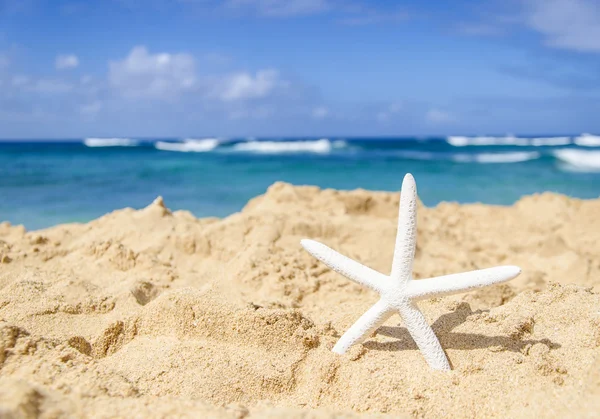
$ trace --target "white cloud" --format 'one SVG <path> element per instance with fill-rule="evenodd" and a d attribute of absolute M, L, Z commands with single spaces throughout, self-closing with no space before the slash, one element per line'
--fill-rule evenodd
<path fill-rule="evenodd" d="M 77 56 L 73 54 L 67 54 L 65 55 L 58 55 L 55 60 L 55 65 L 56 69 L 61 70 L 73 68 L 77 68 L 79 64 L 79 60 Z"/>
<path fill-rule="evenodd" d="M 197 83 L 195 60 L 192 55 L 185 53 L 164 53 L 150 54 L 145 46 L 138 46 L 133 48 L 127 57 L 119 61 L 110 61 L 109 66 L 109 84 L 126 97 L 137 98 L 149 97 L 160 98 L 171 98 L 185 91 L 191 90 Z"/>
<path fill-rule="evenodd" d="M 312 114 L 313 118 L 319 119 L 323 119 L 330 115 L 330 111 L 327 107 L 323 106 L 317 106 L 319 107 L 315 107 L 312 111 Z"/>
<path fill-rule="evenodd" d="M 455 26 L 461 34 L 477 36 L 493 36 L 509 34 L 515 30 L 516 25 L 523 26 L 542 35 L 544 44 L 550 47 L 583 52 L 600 52 L 600 3 L 596 0 L 520 0 L 516 3 L 517 9 L 507 1 L 505 11 L 496 14 L 488 13 L 481 22 L 460 23 Z M 510 13 L 505 12 L 510 9 Z"/>
<path fill-rule="evenodd" d="M 277 69 L 263 69 L 253 73 L 245 71 L 214 75 L 197 73 L 195 57 L 186 53 L 150 53 L 145 46 L 134 47 L 124 59 L 110 62 L 108 80 L 113 92 L 130 99 L 145 99 L 194 101 L 197 105 L 203 104 L 212 108 L 219 107 L 231 118 L 263 117 L 264 111 L 252 113 L 245 109 L 243 104 L 249 101 L 273 99 L 277 95 L 287 94 L 292 86 L 290 82 L 284 80 Z M 82 79 L 82 84 L 90 80 Z"/>
<path fill-rule="evenodd" d="M 269 95 L 277 88 L 285 88 L 289 83 L 281 79 L 278 71 L 273 69 L 265 69 L 257 72 L 255 76 L 246 72 L 237 73 L 225 78 L 223 85 L 218 93 L 218 97 L 225 102 L 264 98 Z"/>
<path fill-rule="evenodd" d="M 12 122 L 18 119 L 14 112 L 33 115 L 28 107 L 34 105 L 65 121 L 81 120 L 84 127 L 90 127 L 104 117 L 109 118 L 119 114 L 136 115 L 138 127 L 145 129 L 157 120 L 168 126 L 174 120 L 192 123 L 219 121 L 227 127 L 239 124 L 252 124 L 252 120 L 276 120 L 280 118 L 303 118 L 308 121 L 313 110 L 315 117 L 329 116 L 329 110 L 313 100 L 316 95 L 300 82 L 290 81 L 277 69 L 267 68 L 252 70 L 228 66 L 228 70 L 220 69 L 207 65 L 202 66 L 205 71 L 199 71 L 201 59 L 185 52 L 153 51 L 143 46 L 137 46 L 107 62 L 105 73 L 91 76 L 85 73 L 56 72 L 52 76 L 52 67 L 46 75 L 10 71 L 0 71 L 0 111 L 9 109 L 14 117 L 4 114 Z"/>
<path fill-rule="evenodd" d="M 525 0 L 526 12 L 526 19 L 528 26 L 546 36 L 546 44 L 551 47 L 588 52 L 600 52 L 600 9 L 597 0 Z"/>
<path fill-rule="evenodd" d="M 286 17 L 304 15 L 309 15 L 323 12 L 329 10 L 331 6 L 327 0 L 228 0 L 226 4 L 229 8 L 237 9 L 246 8 L 250 8 L 255 9 L 258 14 L 267 17 Z"/>
<path fill-rule="evenodd" d="M 427 120 L 433 123 L 440 124 L 452 122 L 456 119 L 450 114 L 451 113 L 438 109 L 432 108 L 427 112 L 426 117 Z"/>
<path fill-rule="evenodd" d="M 383 122 L 387 122 L 402 111 L 403 107 L 401 103 L 396 102 L 391 104 L 390 104 L 385 110 L 378 113 L 377 113 L 376 117 L 378 121 Z"/>

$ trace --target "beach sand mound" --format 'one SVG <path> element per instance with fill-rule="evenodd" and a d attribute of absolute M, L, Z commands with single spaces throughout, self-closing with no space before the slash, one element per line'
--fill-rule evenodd
<path fill-rule="evenodd" d="M 447 353 L 454 370 L 447 373 L 431 371 L 397 316 L 391 318 L 375 335 L 343 356 L 330 352 L 337 339 L 377 298 L 375 294 L 336 274 L 307 254 L 298 243 L 303 238 L 314 238 L 386 274 L 390 268 L 396 231 L 398 194 L 360 190 L 344 192 L 276 183 L 236 214 L 224 219 L 197 219 L 187 211 L 170 211 L 160 197 L 142 210 L 122 209 L 85 224 L 70 224 L 33 232 L 6 223 L 0 224 L 0 417 L 278 417 L 307 418 L 405 416 L 590 416 L 600 411 L 600 217 L 600 200 L 583 201 L 552 194 L 529 196 L 509 207 L 444 203 L 430 209 L 419 204 L 416 279 L 505 264 L 521 265 L 523 274 L 512 282 L 461 295 L 424 301 L 421 306 Z"/>

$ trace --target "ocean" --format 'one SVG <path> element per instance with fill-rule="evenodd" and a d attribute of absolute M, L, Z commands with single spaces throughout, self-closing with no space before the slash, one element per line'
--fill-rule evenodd
<path fill-rule="evenodd" d="M 513 136 L 425 138 L 338 138 L 224 139 L 214 138 L 180 139 L 91 138 L 75 140 L 0 141 L 0 220 L 24 225 L 29 231 L 67 222 L 86 222 L 113 210 L 126 207 L 142 208 L 161 195 L 172 210 L 187 209 L 198 217 L 214 216 L 223 217 L 241 210 L 248 200 L 263 193 L 274 182 L 283 181 L 298 185 L 317 185 L 324 188 L 399 191 L 404 173 L 410 172 L 416 177 L 420 199 L 429 207 L 444 201 L 509 205 L 525 195 L 550 191 L 586 199 L 600 197 L 600 136 L 583 134 L 568 136 L 518 137 Z"/>

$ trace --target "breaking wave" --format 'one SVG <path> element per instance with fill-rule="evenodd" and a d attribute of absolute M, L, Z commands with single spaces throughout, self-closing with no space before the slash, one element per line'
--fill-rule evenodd
<path fill-rule="evenodd" d="M 458 154 L 453 156 L 452 160 L 456 162 L 467 163 L 516 163 L 523 162 L 540 158 L 541 154 L 537 152 L 509 152 L 507 153 L 490 153 L 468 154 Z"/>
<path fill-rule="evenodd" d="M 472 154 L 466 153 L 442 153 L 419 151 L 406 151 L 399 154 L 400 157 L 415 160 L 425 160 L 438 161 L 442 160 L 451 161 L 459 163 L 480 163 L 484 164 L 503 163 L 516 163 L 523 162 L 540 158 L 541 154 L 537 152 L 516 152 L 494 153 L 476 153 Z"/>
<path fill-rule="evenodd" d="M 208 138 L 204 139 L 186 139 L 181 142 L 174 142 L 158 141 L 154 144 L 156 149 L 165 151 L 184 152 L 208 152 L 213 150 L 221 144 L 220 140 L 213 138 Z"/>
<path fill-rule="evenodd" d="M 529 138 L 509 136 L 503 137 L 447 137 L 445 143 L 438 138 L 427 141 L 420 141 L 416 139 L 393 141 L 386 140 L 326 138 L 316 139 L 283 139 L 279 140 L 247 138 L 243 139 L 189 138 L 178 140 L 164 140 L 148 141 L 125 138 L 87 138 L 81 141 L 88 147 L 129 147 L 152 148 L 161 151 L 192 153 L 234 153 L 238 155 L 251 154 L 291 156 L 298 154 L 323 156 L 328 155 L 336 159 L 348 158 L 353 159 L 398 159 L 465 164 L 507 164 L 522 163 L 539 159 L 556 164 L 559 169 L 570 172 L 600 172 L 600 136 L 585 133 L 575 137 L 562 136 Z M 532 148 L 522 149 L 523 144 Z"/>
<path fill-rule="evenodd" d="M 530 145 L 535 146 L 562 146 L 571 144 L 571 138 L 566 136 L 564 137 L 550 137 L 530 138 Z"/>
<path fill-rule="evenodd" d="M 571 149 L 555 150 L 553 154 L 562 164 L 561 168 L 567 171 L 578 172 L 600 172 L 600 151 L 595 151 Z"/>
<path fill-rule="evenodd" d="M 481 146 L 504 145 L 529 145 L 528 139 L 511 136 L 502 137 L 482 136 L 473 137 L 459 136 L 447 136 L 447 142 L 452 145 L 457 147 L 472 146 Z"/>
<path fill-rule="evenodd" d="M 467 137 L 465 136 L 449 136 L 446 140 L 449 144 L 456 147 L 473 146 L 561 146 L 571 144 L 571 138 L 566 136 L 558 137 L 549 137 L 527 138 L 511 136 L 498 137 L 488 136 Z"/>
<path fill-rule="evenodd" d="M 575 144 L 579 146 L 592 147 L 596 147 L 600 146 L 600 136 L 592 135 L 593 134 L 584 133 L 574 139 Z"/>
<path fill-rule="evenodd" d="M 332 142 L 328 139 L 324 138 L 325 139 L 300 141 L 250 141 L 236 144 L 231 148 L 236 151 L 271 154 L 292 153 L 313 153 L 326 154 L 335 148 L 344 148 L 347 144 L 343 141 L 336 141 Z"/>
<path fill-rule="evenodd" d="M 139 145 L 139 141 L 127 138 L 87 138 L 82 141 L 88 147 L 131 147 Z"/>

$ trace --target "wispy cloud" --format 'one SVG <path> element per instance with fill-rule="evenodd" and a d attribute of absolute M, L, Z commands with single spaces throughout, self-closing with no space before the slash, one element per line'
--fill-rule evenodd
<path fill-rule="evenodd" d="M 79 60 L 77 56 L 73 54 L 65 54 L 63 55 L 58 55 L 55 60 L 55 65 L 56 69 L 61 70 L 75 68 L 79 66 Z"/>
<path fill-rule="evenodd" d="M 250 10 L 261 16 L 270 17 L 286 17 L 311 15 L 327 11 L 333 6 L 326 0 L 228 0 L 225 4 L 227 8 L 235 10 Z"/>
<path fill-rule="evenodd" d="M 526 22 L 530 28 L 542 34 L 545 38 L 545 44 L 551 47 L 586 52 L 600 52 L 600 7 L 597 0 L 525 0 Z"/>
<path fill-rule="evenodd" d="M 575 61 L 566 62 L 549 58 L 545 59 L 541 57 L 534 61 L 530 61 L 519 64 L 507 64 L 499 69 L 502 72 L 511 76 L 543 83 L 556 87 L 572 91 L 600 91 L 600 63 L 587 63 L 579 64 Z"/>
<path fill-rule="evenodd" d="M 281 93 L 290 87 L 290 83 L 283 78 L 277 69 L 262 69 L 253 73 L 246 71 L 239 71 L 221 74 L 202 74 L 197 70 L 196 59 L 192 54 L 182 52 L 178 53 L 170 53 L 166 52 L 152 53 L 144 46 L 137 46 L 123 59 L 110 62 L 108 78 L 110 86 L 122 96 L 132 99 L 144 98 L 162 100 L 174 100 L 190 94 L 197 100 L 205 99 L 210 100 L 217 99 L 225 103 L 241 102 L 264 99 L 274 94 Z"/>
<path fill-rule="evenodd" d="M 35 79 L 25 75 L 18 74 L 13 76 L 10 81 L 11 87 L 21 92 L 32 92 L 45 94 L 66 93 L 72 91 L 74 87 L 71 83 L 58 79 L 49 79 L 45 78 Z"/>
<path fill-rule="evenodd" d="M 408 20 L 411 16 L 408 12 L 402 11 L 382 11 L 370 9 L 363 12 L 349 15 L 339 19 L 339 22 L 346 25 L 357 26 L 380 24 L 389 24 L 400 23 Z"/>
<path fill-rule="evenodd" d="M 403 105 L 399 102 L 395 102 L 388 105 L 385 109 L 381 111 L 376 114 L 376 119 L 380 122 L 384 123 L 389 121 L 393 119 L 393 118 L 401 113 L 403 109 Z"/>
<path fill-rule="evenodd" d="M 426 119 L 430 122 L 436 124 L 443 124 L 447 123 L 454 122 L 456 118 L 449 112 L 447 111 L 435 108 L 431 108 L 426 114 Z"/>
<path fill-rule="evenodd" d="M 284 80 L 282 80 L 278 71 L 274 69 L 259 70 L 255 75 L 245 72 L 237 73 L 224 78 L 222 85 L 218 88 L 217 95 L 220 99 L 227 102 L 234 101 L 264 98 L 270 94 L 276 89 L 280 88 L 284 88 L 289 84 Z"/>
<path fill-rule="evenodd" d="M 155 52 L 142 45 L 131 49 L 125 56 L 108 61 L 108 72 L 104 75 L 74 75 L 66 73 L 60 77 L 41 77 L 30 74 L 10 73 L 0 73 L 0 119 L 4 121 L 33 120 L 51 115 L 58 115 L 62 118 L 76 118 L 88 124 L 130 112 L 163 121 L 180 120 L 191 117 L 227 121 L 245 120 L 250 123 L 277 116 L 288 117 L 304 112 L 313 103 L 304 93 L 305 87 L 300 81 L 288 81 L 277 69 L 267 68 L 254 71 L 240 70 L 220 71 L 213 73 L 199 71 L 196 56 L 187 52 Z"/>
<path fill-rule="evenodd" d="M 357 26 L 376 24 L 386 24 L 404 22 L 411 16 L 408 12 L 395 8 L 383 7 L 374 2 L 363 1 L 317 0 L 227 0 L 224 4 L 225 10 L 235 13 L 247 13 L 266 18 L 283 18 L 302 17 L 323 14 L 328 14 L 333 21 L 343 24 Z M 185 0 L 186 3 L 198 4 L 196 1 Z"/>
<path fill-rule="evenodd" d="M 518 29 L 524 29 L 534 31 L 542 36 L 542 41 L 547 47 L 582 52 L 600 52 L 600 8 L 597 0 L 519 0 L 515 2 L 502 3 L 502 10 L 495 13 L 490 11 L 480 16 L 479 20 L 460 22 L 455 27 L 459 33 L 474 36 L 489 36 L 506 35 Z M 496 3 L 492 1 L 486 3 L 492 11 Z"/>
<path fill-rule="evenodd" d="M 53 94 L 66 93 L 72 91 L 74 87 L 71 83 L 66 82 L 62 80 L 52 79 L 40 79 L 30 85 L 29 89 L 36 92 L 48 94 Z"/>

